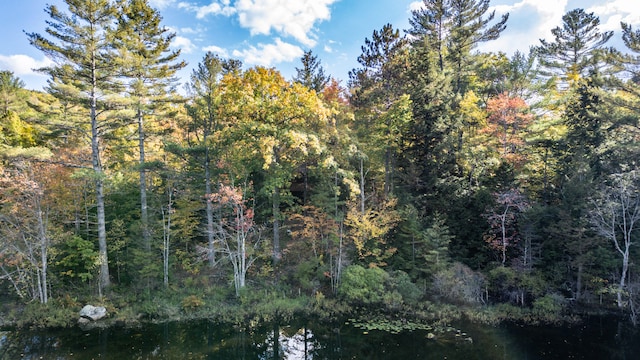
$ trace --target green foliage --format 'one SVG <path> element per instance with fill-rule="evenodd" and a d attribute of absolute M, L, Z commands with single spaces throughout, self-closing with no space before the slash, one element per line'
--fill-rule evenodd
<path fill-rule="evenodd" d="M 68 238 L 56 246 L 55 266 L 58 270 L 59 274 L 64 278 L 75 279 L 77 278 L 83 282 L 87 282 L 95 277 L 98 259 L 98 253 L 95 249 L 93 242 L 86 240 L 79 236 L 71 234 Z"/>
<path fill-rule="evenodd" d="M 533 312 L 537 315 L 543 317 L 555 318 L 559 316 L 565 308 L 566 304 L 566 299 L 562 296 L 558 294 L 549 294 L 536 299 L 533 303 Z"/>
<path fill-rule="evenodd" d="M 626 275 L 638 273 L 636 233 L 602 240 L 590 224 L 591 208 L 611 200 L 594 196 L 597 183 L 612 174 L 637 171 L 640 34 L 623 23 L 623 40 L 634 55 L 607 53 L 617 64 L 604 64 L 602 50 L 612 33 L 599 31 L 597 17 L 577 8 L 565 14 L 562 26 L 552 30 L 555 42 L 545 42 L 527 56 L 477 52 L 476 45 L 499 37 L 507 18 L 495 19 L 487 0 L 427 1 L 412 13 L 407 37 L 387 24 L 365 42 L 346 90 L 324 73 L 317 57 L 306 51 L 295 81 L 286 81 L 277 70 L 258 67 L 242 71 L 240 62 L 207 54 L 191 75 L 187 101 L 174 94 L 175 74 L 185 64 L 170 46 L 176 35 L 161 27 L 161 15 L 144 0 L 66 1 L 67 13 L 49 5 L 46 35 L 27 33 L 30 43 L 58 62 L 42 71 L 51 77 L 46 94 L 26 90 L 12 72 L 0 71 L 0 166 L 21 175 L 38 168 L 38 183 L 19 183 L 42 192 L 49 227 L 42 239 L 49 256 L 49 285 L 53 298 L 64 292 L 70 296 L 45 307 L 28 304 L 22 324 L 59 327 L 95 283 L 119 320 L 218 317 L 237 323 L 288 318 L 310 313 L 328 319 L 364 309 L 377 315 L 361 321 L 364 330 L 398 331 L 420 327 L 407 318 L 456 319 L 469 310 L 470 318 L 491 322 L 514 319 L 530 322 L 553 321 L 570 309 L 561 295 L 592 305 L 607 304 L 617 295 L 631 295 Z M 222 184 L 236 186 L 244 182 L 257 190 L 244 199 L 265 240 L 228 262 L 230 253 L 243 247 L 227 242 L 238 228 L 240 212 L 213 195 Z M 7 185 L 0 202 L 3 219 L 17 240 L 34 237 L 32 206 L 11 196 L 19 176 L 4 171 Z M 12 256 L 11 246 L 23 246 L 21 241 L 0 242 L 3 285 L 36 283 L 37 276 L 12 280 L 12 269 L 21 268 L 38 275 L 38 249 L 25 247 L 21 257 Z M 534 207 L 516 217 L 511 204 L 498 208 L 490 195 L 512 188 Z M 236 264 L 251 279 L 236 297 L 227 287 Z M 163 246 L 167 244 L 171 284 L 159 291 Z M 502 253 L 502 266 L 497 266 L 482 234 L 493 234 Z M 632 75 L 608 80 L 606 71 L 620 68 Z M 425 294 L 443 302 L 435 304 L 424 301 Z M 491 225 L 484 214 L 492 209 Z M 496 306 L 477 307 L 488 300 Z M 115 288 L 101 288 L 112 280 Z"/>
<path fill-rule="evenodd" d="M 345 300 L 352 304 L 373 305 L 383 305 L 391 309 L 399 309 L 403 304 L 412 305 L 417 304 L 422 295 L 422 293 L 415 284 L 411 282 L 409 275 L 401 271 L 396 271 L 391 274 L 387 273 L 383 269 L 376 267 L 365 268 L 359 265 L 351 265 L 345 269 L 338 294 Z"/>
<path fill-rule="evenodd" d="M 183 310 L 190 312 L 194 311 L 201 307 L 205 304 L 204 300 L 199 296 L 195 295 L 189 295 L 182 300 L 181 303 Z"/>
<path fill-rule="evenodd" d="M 339 290 L 339 294 L 345 299 L 350 302 L 370 305 L 382 302 L 383 296 L 385 292 L 384 285 L 389 276 L 385 271 L 378 267 L 366 268 L 359 265 L 351 265 L 345 269 L 342 277 L 342 281 Z"/>
<path fill-rule="evenodd" d="M 70 327 L 76 323 L 78 316 L 78 308 L 65 307 L 55 301 L 46 304 L 42 304 L 37 302 L 29 303 L 20 313 L 13 313 L 9 315 L 13 323 L 20 328 L 26 327 L 31 328 L 57 328 Z"/>

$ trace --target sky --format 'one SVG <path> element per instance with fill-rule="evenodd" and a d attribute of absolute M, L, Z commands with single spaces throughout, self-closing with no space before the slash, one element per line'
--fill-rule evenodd
<path fill-rule="evenodd" d="M 412 10 L 420 6 L 423 1 L 409 0 L 149 0 L 150 4 L 159 10 L 165 26 L 176 35 L 171 47 L 181 50 L 181 57 L 189 65 L 178 73 L 180 83 L 186 83 L 192 71 L 209 50 L 225 58 L 240 59 L 246 68 L 258 65 L 277 68 L 287 80 L 292 79 L 301 65 L 300 59 L 305 51 L 310 50 L 318 57 L 326 73 L 346 84 L 349 71 L 359 67 L 357 60 L 365 40 L 388 23 L 403 31 L 408 29 Z M 601 22 L 600 31 L 613 30 L 615 34 L 609 45 L 624 49 L 620 37 L 620 21 L 626 22 L 640 29 L 640 0 L 492 0 L 490 12 L 495 10 L 497 20 L 503 12 L 510 14 L 506 29 L 499 39 L 483 44 L 477 49 L 483 51 L 502 51 L 510 56 L 516 51 L 527 52 L 530 46 L 538 45 L 541 39 L 553 40 L 551 29 L 562 24 L 562 15 L 575 8 L 582 8 L 597 15 Z M 47 77 L 33 70 L 51 63 L 41 52 L 30 45 L 26 33 L 37 33 L 45 35 L 47 16 L 44 10 L 48 3 L 66 11 L 64 0 L 0 0 L 0 70 L 9 70 L 25 82 L 27 89 L 41 90 L 46 83 Z"/>

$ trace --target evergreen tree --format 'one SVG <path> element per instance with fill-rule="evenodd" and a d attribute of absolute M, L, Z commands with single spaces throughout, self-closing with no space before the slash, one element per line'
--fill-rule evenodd
<path fill-rule="evenodd" d="M 147 134 L 145 130 L 145 119 L 149 119 L 164 105 L 177 97 L 172 93 L 175 80 L 175 73 L 187 64 L 183 61 L 178 61 L 179 51 L 170 51 L 169 46 L 175 35 L 160 25 L 162 19 L 158 11 L 150 7 L 147 0 L 129 0 L 120 4 L 120 16 L 118 20 L 117 36 L 121 65 L 128 83 L 128 91 L 137 122 L 139 157 L 140 194 L 141 210 L 140 215 L 144 247 L 148 254 L 151 248 L 147 197 L 146 163 L 145 140 Z"/>
<path fill-rule="evenodd" d="M 325 87 L 329 82 L 330 76 L 326 75 L 320 61 L 317 56 L 313 54 L 311 50 L 307 50 L 303 55 L 301 59 L 302 64 L 302 68 L 296 68 L 296 75 L 293 80 L 315 91 L 319 94 L 323 91 Z"/>
<path fill-rule="evenodd" d="M 220 113 L 220 82 L 223 72 L 224 61 L 212 53 L 207 53 L 202 61 L 193 72 L 187 89 L 191 94 L 192 100 L 187 106 L 187 111 L 192 121 L 188 132 L 193 135 L 190 152 L 196 158 L 204 173 L 204 198 L 206 202 L 206 228 L 205 232 L 207 240 L 207 257 L 210 268 L 216 264 L 216 253 L 214 227 L 214 209 L 211 200 L 213 175 L 212 163 L 216 153 L 215 143 L 217 136 L 223 125 Z"/>
<path fill-rule="evenodd" d="M 15 76 L 14 76 L 13 72 L 5 70 L 0 70 L 0 116 L 5 116 L 9 111 L 12 107 L 14 102 L 19 98 L 20 90 L 24 89 L 25 84 L 22 80 Z"/>
<path fill-rule="evenodd" d="M 363 148 L 372 155 L 377 151 L 384 164 L 384 196 L 387 197 L 393 190 L 395 158 L 398 151 L 411 115 L 411 104 L 409 96 L 405 94 L 403 77 L 406 66 L 407 39 L 401 36 L 399 30 L 393 28 L 391 24 L 387 24 L 379 31 L 374 31 L 371 39 L 365 39 L 365 44 L 362 48 L 362 54 L 357 58 L 362 68 L 351 70 L 350 75 L 350 84 L 353 94 L 350 102 L 356 106 L 357 121 L 355 125 Z"/>
<path fill-rule="evenodd" d="M 562 17 L 563 23 L 562 27 L 557 27 L 551 30 L 555 41 L 549 42 L 541 38 L 538 50 L 540 57 L 540 64 L 543 70 L 542 75 L 558 77 L 562 84 L 571 84 L 578 79 L 586 76 L 591 72 L 597 71 L 602 63 L 602 57 L 600 57 L 603 47 L 613 35 L 613 31 L 600 32 L 598 28 L 600 24 L 599 18 L 592 13 L 587 13 L 582 9 L 575 9 L 568 12 Z"/>
<path fill-rule="evenodd" d="M 91 165 L 95 187 L 100 272 L 99 283 L 100 292 L 110 284 L 105 220 L 104 185 L 104 167 L 102 153 L 105 132 L 109 130 L 107 112 L 113 107 L 116 94 L 121 88 L 116 77 L 121 73 L 116 65 L 113 36 L 113 29 L 117 16 L 117 10 L 109 0 L 64 0 L 68 7 L 68 13 L 59 10 L 57 6 L 51 5 L 45 9 L 51 19 L 47 21 L 48 26 L 46 30 L 49 38 L 36 33 L 27 33 L 30 43 L 56 62 L 53 66 L 41 70 L 50 76 L 48 91 L 62 101 L 76 104 L 86 113 L 91 146 Z"/>

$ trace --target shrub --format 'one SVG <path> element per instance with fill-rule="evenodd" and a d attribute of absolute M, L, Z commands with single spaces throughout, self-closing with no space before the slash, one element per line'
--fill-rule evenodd
<path fill-rule="evenodd" d="M 191 295 L 186 297 L 181 301 L 182 308 L 186 311 L 193 311 L 199 308 L 204 305 L 204 301 L 199 297 L 195 295 Z"/>
<path fill-rule="evenodd" d="M 543 317 L 556 317 L 561 314 L 566 304 L 566 301 L 561 295 L 553 293 L 554 294 L 548 294 L 540 298 L 536 299 L 533 303 L 533 310 L 536 315 Z"/>
<path fill-rule="evenodd" d="M 365 304 L 372 304 L 381 303 L 383 299 L 383 295 L 385 291 L 384 285 L 389 276 L 385 271 L 377 267 L 369 268 L 365 268 L 359 265 L 351 265 L 345 269 L 339 291 L 340 296 L 349 302 Z"/>
<path fill-rule="evenodd" d="M 468 303 L 470 304 L 483 302 L 483 288 L 485 281 L 483 275 L 475 272 L 465 265 L 460 263 L 455 263 L 451 268 L 440 271 L 434 275 L 433 288 L 437 295 L 442 297 L 452 302 L 459 303 Z"/>

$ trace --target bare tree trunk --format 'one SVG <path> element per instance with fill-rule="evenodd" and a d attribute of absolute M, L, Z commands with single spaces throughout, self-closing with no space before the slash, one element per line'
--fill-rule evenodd
<path fill-rule="evenodd" d="M 139 172 L 140 184 L 139 184 L 141 207 L 141 223 L 144 249 L 149 253 L 151 249 L 150 231 L 149 228 L 148 211 L 146 185 L 145 153 L 145 148 L 144 144 L 145 140 L 143 117 L 142 111 L 139 107 L 137 111 L 138 124 L 139 146 L 139 165 L 140 167 Z"/>
<path fill-rule="evenodd" d="M 385 178 L 384 191 L 385 199 L 388 199 L 388 197 L 393 190 L 392 185 L 392 156 L 393 156 L 390 148 L 388 146 L 385 151 Z"/>
<path fill-rule="evenodd" d="M 361 156 L 360 161 L 360 189 L 361 195 L 360 193 L 361 203 L 361 214 L 364 215 L 365 213 L 365 187 L 364 160 Z"/>
<path fill-rule="evenodd" d="M 173 189 L 169 189 L 167 208 L 166 215 L 164 209 L 162 213 L 164 229 L 163 234 L 163 283 L 165 287 L 168 287 L 169 277 L 169 265 L 170 243 L 171 220 L 172 214 L 172 201 Z"/>
<path fill-rule="evenodd" d="M 279 261 L 281 256 L 280 253 L 280 238 L 279 234 L 280 200 L 280 189 L 276 186 L 273 191 L 272 207 L 273 219 L 273 262 L 275 263 Z"/>
<path fill-rule="evenodd" d="M 216 254 L 214 230 L 214 221 L 213 206 L 211 198 L 212 190 L 211 182 L 210 157 L 207 141 L 207 133 L 204 137 L 205 149 L 205 176 L 206 218 L 207 222 L 206 227 L 206 232 L 208 243 L 208 261 L 211 268 L 215 267 L 216 261 Z"/>
<path fill-rule="evenodd" d="M 47 254 L 48 250 L 48 238 L 46 234 L 46 224 L 42 214 L 41 205 L 38 200 L 37 208 L 36 208 L 38 220 L 38 230 L 40 241 L 40 250 L 41 254 L 40 265 L 40 277 L 39 281 L 40 293 L 40 302 L 46 304 L 48 301 L 48 285 L 47 276 L 48 258 Z"/>
<path fill-rule="evenodd" d="M 108 263 L 108 259 L 106 235 L 105 207 L 104 198 L 104 190 L 103 171 L 100 156 L 100 137 L 97 118 L 96 67 L 93 63 L 92 73 L 93 77 L 92 81 L 91 102 L 90 112 L 91 122 L 91 138 L 92 160 L 93 169 L 95 174 L 95 181 L 96 197 L 98 232 L 99 256 L 99 265 L 100 271 L 98 289 L 101 297 L 104 289 L 110 285 L 110 279 Z M 95 54 L 93 59 L 95 62 Z"/>

